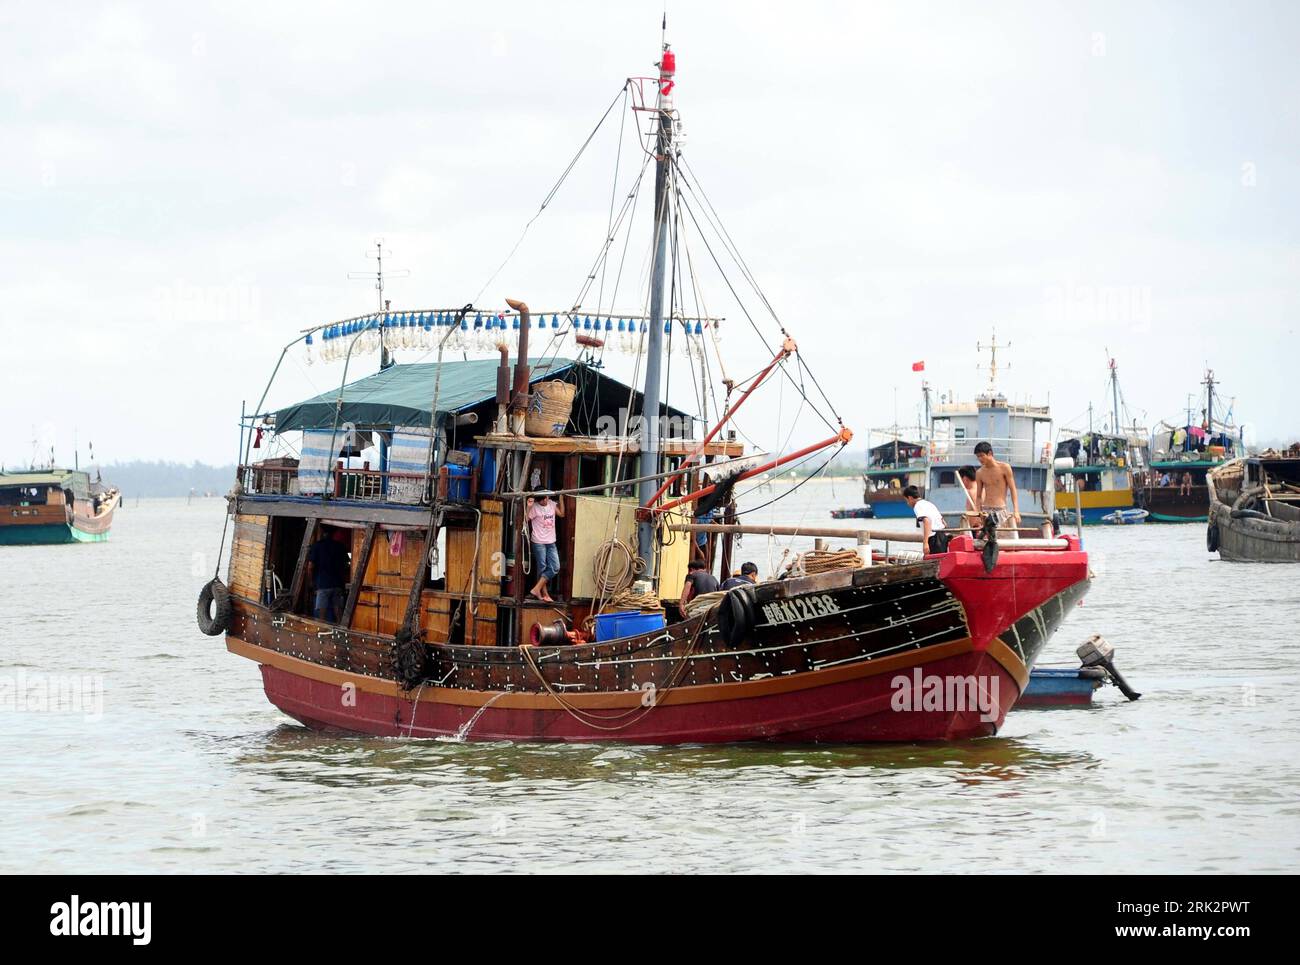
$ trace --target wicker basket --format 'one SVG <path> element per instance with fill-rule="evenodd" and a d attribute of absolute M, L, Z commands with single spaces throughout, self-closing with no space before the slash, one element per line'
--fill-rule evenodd
<path fill-rule="evenodd" d="M 535 387 L 530 407 L 526 415 L 525 430 L 528 436 L 546 437 L 563 436 L 568 423 L 577 386 L 557 379 Z"/>

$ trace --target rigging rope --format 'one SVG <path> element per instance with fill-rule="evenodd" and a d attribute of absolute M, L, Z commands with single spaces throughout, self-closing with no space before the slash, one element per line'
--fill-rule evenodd
<path fill-rule="evenodd" d="M 541 215 L 555 197 L 589 145 L 627 89 L 627 80 L 616 95 L 554 185 L 545 197 L 538 210 L 526 224 L 511 251 L 483 285 L 479 292 L 472 301 L 477 302 L 518 250 L 532 225 Z"/>

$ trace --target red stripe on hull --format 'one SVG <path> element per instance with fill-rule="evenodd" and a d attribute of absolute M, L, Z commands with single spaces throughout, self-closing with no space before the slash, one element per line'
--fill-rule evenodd
<path fill-rule="evenodd" d="M 1012 676 L 987 651 L 956 655 L 922 665 L 923 679 L 976 677 L 980 681 L 988 713 L 959 705 L 945 710 L 895 709 L 898 677 L 913 678 L 916 667 L 784 693 L 742 699 L 693 703 L 670 703 L 603 722 L 607 730 L 582 722 L 558 706 L 553 709 L 475 707 L 439 702 L 426 690 L 421 701 L 353 690 L 345 695 L 340 686 L 310 679 L 269 665 L 261 666 L 267 696 L 279 709 L 312 728 L 378 736 L 451 737 L 459 735 L 470 740 L 504 740 L 668 744 L 760 741 L 845 743 L 935 741 L 972 738 L 995 734 L 1020 692 Z"/>

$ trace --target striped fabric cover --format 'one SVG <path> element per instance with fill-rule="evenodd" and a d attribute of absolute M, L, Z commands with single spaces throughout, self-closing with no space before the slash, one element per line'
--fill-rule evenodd
<path fill-rule="evenodd" d="M 408 426 L 394 428 L 387 466 L 389 473 L 408 473 L 424 475 L 428 469 L 431 432 L 426 428 Z M 423 495 L 424 486 L 423 479 L 412 479 L 390 478 L 388 482 L 388 497 L 391 501 L 418 503 Z"/>
<path fill-rule="evenodd" d="M 347 438 L 347 432 L 330 430 L 304 430 L 298 473 L 299 493 L 307 495 L 318 495 L 332 490 L 331 471 L 334 461 L 343 448 Z"/>

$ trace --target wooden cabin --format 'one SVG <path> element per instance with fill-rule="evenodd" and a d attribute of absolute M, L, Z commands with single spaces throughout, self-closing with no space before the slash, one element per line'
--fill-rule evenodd
<path fill-rule="evenodd" d="M 528 639 L 534 624 L 550 626 L 558 619 L 577 629 L 611 596 L 593 565 L 598 549 L 614 536 L 636 554 L 636 478 L 641 393 L 607 375 L 594 363 L 561 358 L 529 360 L 529 394 L 536 399 L 557 381 L 573 393 L 572 408 L 560 434 L 532 435 L 512 430 L 500 371 L 515 361 L 469 360 L 395 366 L 263 417 L 286 450 L 301 435 L 297 458 L 278 455 L 242 466 L 234 501 L 234 540 L 228 580 L 233 595 L 297 614 L 310 614 L 312 601 L 305 571 L 309 546 L 324 533 L 345 529 L 352 563 L 340 626 L 390 637 L 404 625 L 410 605 L 429 642 L 515 645 Z M 530 597 L 523 493 L 543 488 L 567 490 L 591 488 L 588 492 L 561 496 L 565 515 L 556 522 L 562 569 L 550 589 L 557 602 L 546 605 Z M 661 411 L 661 471 L 673 470 L 695 449 L 696 421 L 682 411 L 664 405 Z M 672 533 L 658 557 L 657 585 L 672 611 L 691 555 L 691 537 Z M 684 474 L 671 491 L 675 496 L 700 485 L 710 462 L 741 455 L 739 442 L 715 440 L 705 448 L 699 469 Z M 711 535 L 703 549 L 717 570 L 731 567 L 731 535 Z"/>

